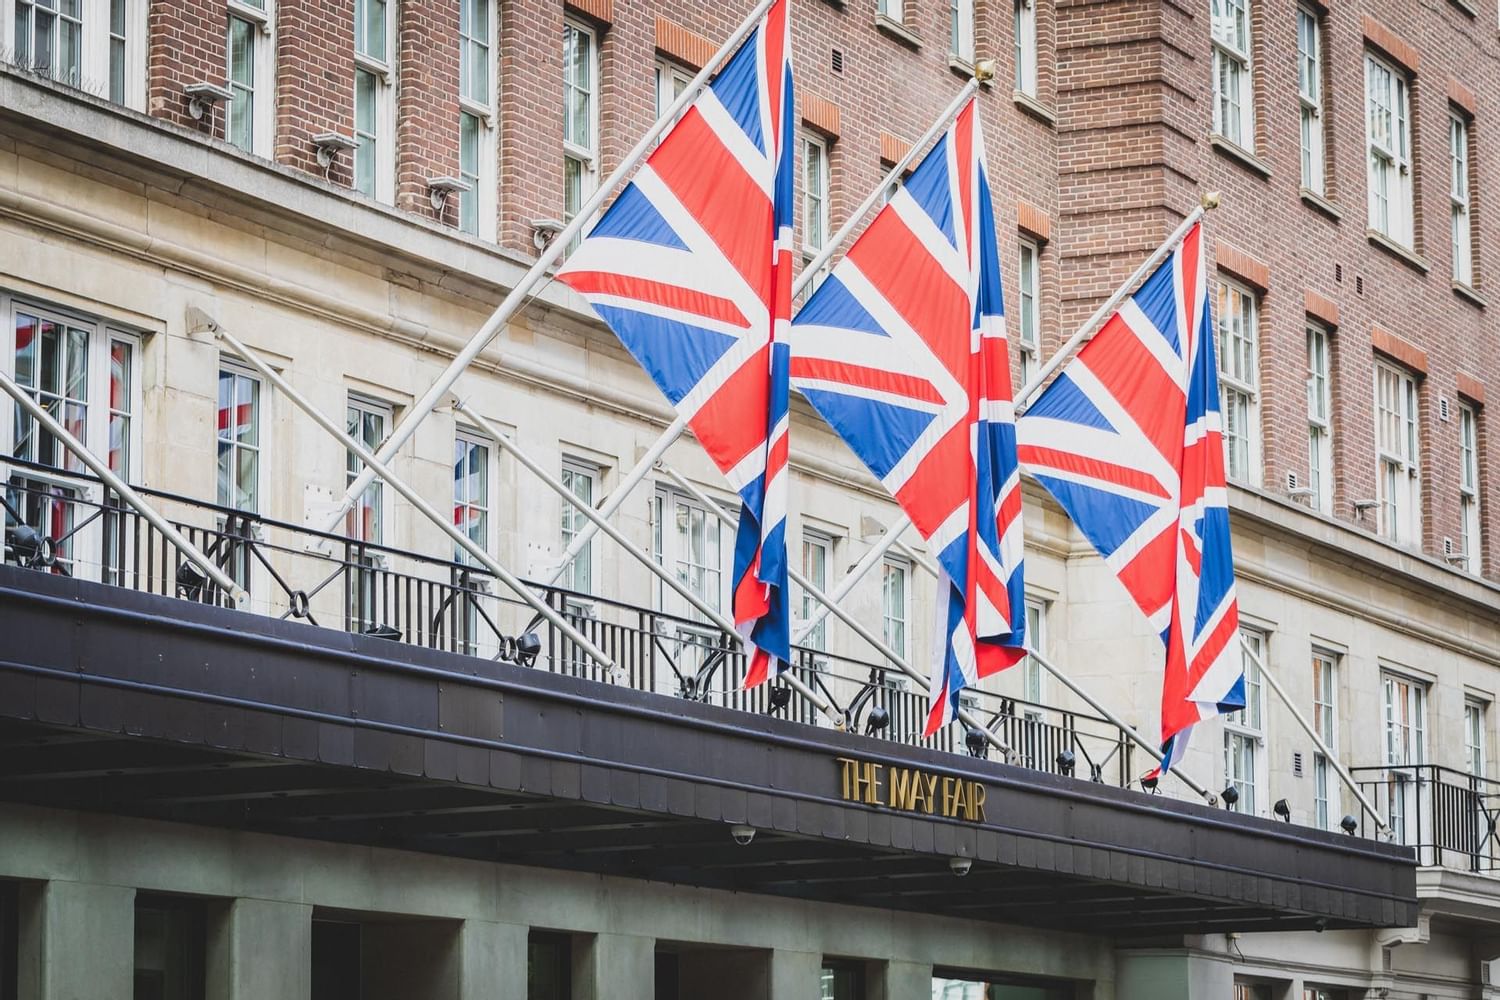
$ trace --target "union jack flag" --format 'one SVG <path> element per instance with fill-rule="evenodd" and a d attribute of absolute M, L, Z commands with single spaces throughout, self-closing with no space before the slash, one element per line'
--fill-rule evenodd
<path fill-rule="evenodd" d="M 647 160 L 561 269 L 558 277 L 585 297 L 689 422 L 694 434 L 742 498 L 733 572 L 733 618 L 755 647 L 745 683 L 748 688 L 785 669 L 790 652 L 785 535 L 788 441 L 788 329 L 791 311 L 794 114 L 788 0 L 778 1 Z"/>
<path fill-rule="evenodd" d="M 1024 653 L 1024 600 L 1021 502 L 1001 280 L 982 132 L 973 100 L 804 306 L 793 322 L 792 381 L 892 494 L 937 553 L 943 576 L 926 735 L 953 721 L 961 689 L 1017 661 Z"/>
<path fill-rule="evenodd" d="M 1169 768 L 1184 756 L 1191 726 L 1202 719 L 1244 707 L 1243 666 L 1237 649 L 1238 623 L 1212 321 L 1199 224 L 1191 227 L 1181 244 L 1063 370 L 1018 420 L 1020 459 L 1066 510 L 1162 637 L 1166 653 L 1162 705 L 1162 738 Z"/>

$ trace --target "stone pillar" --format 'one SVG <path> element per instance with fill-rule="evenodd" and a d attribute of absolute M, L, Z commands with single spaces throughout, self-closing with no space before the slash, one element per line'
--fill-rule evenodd
<path fill-rule="evenodd" d="M 1227 956 L 1184 949 L 1125 949 L 1116 952 L 1116 1000 L 1219 1000 L 1233 995 L 1233 965 Z"/>
<path fill-rule="evenodd" d="M 933 970 L 931 965 L 927 964 L 893 961 L 878 964 L 872 963 L 869 967 L 868 997 L 872 1000 L 925 1000 L 932 995 Z"/>
<path fill-rule="evenodd" d="M 654 1000 L 655 986 L 655 939 L 614 934 L 575 936 L 574 955 L 574 1000 Z"/>
<path fill-rule="evenodd" d="M 73 882 L 52 881 L 22 895 L 20 917 L 20 953 L 32 959 L 21 961 L 19 995 L 40 1000 L 133 1000 L 135 889 Z"/>
<path fill-rule="evenodd" d="M 527 1000 L 528 928 L 522 925 L 503 924 L 470 919 L 465 921 L 461 933 L 461 970 L 459 1000 Z"/>
<path fill-rule="evenodd" d="M 207 963 L 208 1000 L 300 1000 L 309 996 L 311 988 L 311 905 L 242 898 L 230 901 L 221 920 L 210 920 Z"/>
<path fill-rule="evenodd" d="M 770 1000 L 805 1000 L 820 996 L 822 957 L 819 953 L 796 952 L 778 949 L 771 952 L 770 965 Z"/>

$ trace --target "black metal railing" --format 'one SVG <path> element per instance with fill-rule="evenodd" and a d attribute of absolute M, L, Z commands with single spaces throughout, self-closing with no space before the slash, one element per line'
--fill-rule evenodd
<path fill-rule="evenodd" d="M 1496 837 L 1496 822 L 1500 815 L 1500 781 L 1437 765 L 1425 764 L 1351 768 L 1358 786 L 1386 816 L 1396 842 L 1415 848 L 1419 864 L 1480 872 L 1500 871 L 1500 844 Z"/>
<path fill-rule="evenodd" d="M 397 640 L 489 660 L 500 660 L 759 713 L 776 713 L 812 725 L 829 724 L 809 702 L 776 683 L 743 690 L 746 663 L 736 638 L 702 622 L 591 594 L 531 583 L 532 590 L 614 661 L 614 671 L 606 672 L 573 642 L 482 569 L 459 560 L 364 542 L 156 490 L 137 488 L 183 535 L 248 592 L 251 613 Z M 4 561 L 44 572 L 67 574 L 136 590 L 224 606 L 229 598 L 192 566 L 157 529 L 92 478 L 11 460 L 4 495 Z M 968 707 L 1014 751 L 1016 764 L 1123 786 L 1133 781 L 1131 742 L 1122 729 L 1102 718 L 980 691 L 965 692 Z M 885 666 L 800 647 L 790 668 L 837 707 L 852 730 L 952 752 L 990 751 L 955 724 L 923 739 L 927 699 Z"/>

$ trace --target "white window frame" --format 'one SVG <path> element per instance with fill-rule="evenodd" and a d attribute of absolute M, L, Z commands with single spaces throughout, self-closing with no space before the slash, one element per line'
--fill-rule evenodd
<path fill-rule="evenodd" d="M 1429 685 L 1427 681 L 1392 670 L 1383 670 L 1381 675 L 1383 694 L 1383 750 L 1386 766 L 1408 766 L 1425 764 L 1429 758 L 1427 742 L 1428 733 L 1427 716 Z"/>
<path fill-rule="evenodd" d="M 1338 681 L 1341 666 L 1339 653 L 1314 645 L 1311 653 L 1313 704 L 1313 724 L 1318 735 L 1333 753 L 1338 754 L 1339 744 L 1337 699 L 1339 690 Z M 1338 808 L 1337 785 L 1332 764 L 1320 751 L 1314 750 L 1312 774 L 1314 791 L 1313 823 L 1320 829 L 1333 830 L 1341 818 Z"/>
<path fill-rule="evenodd" d="M 1367 50 L 1365 54 L 1368 205 L 1368 228 L 1403 246 L 1411 249 L 1414 239 L 1414 212 L 1410 106 L 1410 79 L 1404 71 Z"/>
<path fill-rule="evenodd" d="M 655 61 L 653 69 L 653 79 L 656 117 L 659 121 L 671 107 L 695 76 L 693 72 L 673 61 L 659 58 Z"/>
<path fill-rule="evenodd" d="M 973 22 L 974 0 L 949 0 L 949 38 L 951 55 L 964 63 L 972 64 L 974 60 L 974 27 Z"/>
<path fill-rule="evenodd" d="M 79 0 L 79 22 L 81 26 L 78 76 L 73 79 L 56 79 L 59 84 L 75 88 L 139 111 L 145 111 L 146 92 L 147 0 Z M 35 19 L 35 0 L 0 0 L 0 50 L 13 65 L 20 66 L 17 14 Z M 114 37 L 112 15 L 116 8 L 121 11 L 124 30 L 122 93 L 112 93 L 111 42 Z M 60 29 L 53 24 L 53 53 L 60 51 L 55 43 Z M 34 41 L 35 20 L 28 21 Z M 50 67 L 45 75 L 55 79 Z"/>
<path fill-rule="evenodd" d="M 1452 259 L 1452 280 L 1467 287 L 1473 287 L 1475 283 L 1473 267 L 1473 227 L 1471 207 L 1470 143 L 1472 128 L 1468 119 L 1450 109 L 1449 120 L 1450 194 L 1450 243 Z"/>
<path fill-rule="evenodd" d="M 376 476 L 350 509 L 345 521 L 345 536 L 374 546 L 389 546 L 393 544 L 393 533 L 391 529 L 391 492 L 381 478 Z M 354 391 L 348 391 L 346 401 L 346 430 L 349 410 L 379 416 L 383 422 L 383 432 L 373 448 L 366 442 L 369 451 L 375 452 L 394 427 L 395 409 L 391 403 Z M 351 521 L 361 511 L 364 497 L 373 491 L 377 520 L 376 537 L 368 537 L 348 531 Z M 345 488 L 352 483 L 364 465 L 352 452 L 345 452 Z"/>
<path fill-rule="evenodd" d="M 564 110 L 563 149 L 564 221 L 569 222 L 597 188 L 600 169 L 599 132 L 600 71 L 601 65 L 597 30 L 582 21 L 571 17 L 564 19 L 563 50 L 563 76 Z M 576 88 L 568 75 L 569 71 L 567 54 L 571 46 L 572 32 L 589 40 L 588 66 L 589 79 L 586 87 Z M 573 142 L 568 129 L 572 93 L 575 88 L 588 95 L 586 118 L 588 144 Z M 579 186 L 576 205 L 570 210 L 567 205 L 568 193 L 567 171 L 569 163 L 577 163 L 579 172 Z M 576 239 L 569 250 L 578 245 Z"/>
<path fill-rule="evenodd" d="M 453 509 L 455 516 L 454 526 L 487 552 L 493 551 L 495 534 L 496 466 L 496 450 L 494 442 L 484 434 L 464 426 L 455 428 L 453 464 Z M 460 445 L 467 449 L 481 449 L 485 454 L 485 467 L 483 476 L 484 502 L 477 502 L 467 494 L 467 476 L 463 480 L 458 476 L 459 450 Z M 455 519 L 461 507 L 467 511 L 471 509 L 479 511 L 484 521 L 483 529 L 477 538 Z M 473 559 L 466 549 L 455 545 L 455 562 L 465 565 L 473 564 Z M 470 452 L 466 451 L 461 459 L 467 465 L 470 460 Z"/>
<path fill-rule="evenodd" d="M 798 564 L 803 576 L 817 589 L 826 592 L 828 588 L 829 572 L 834 560 L 835 538 L 827 532 L 803 528 Z M 793 609 L 798 631 L 821 607 L 810 593 L 799 586 L 796 590 L 796 605 Z M 827 652 L 829 617 L 825 615 L 801 643 L 803 647 L 821 652 Z M 821 561 L 815 558 L 816 552 L 821 552 Z"/>
<path fill-rule="evenodd" d="M 1322 324 L 1308 320 L 1306 327 L 1307 355 L 1307 400 L 1309 487 L 1314 491 L 1310 499 L 1314 509 L 1326 514 L 1332 512 L 1334 472 L 1331 373 L 1332 332 Z"/>
<path fill-rule="evenodd" d="M 496 57 L 499 34 L 499 0 L 481 0 L 486 5 L 484 39 L 460 34 L 459 157 L 459 177 L 471 184 L 471 190 L 457 194 L 458 228 L 487 242 L 495 242 L 497 238 L 498 201 L 498 137 L 496 129 L 499 75 Z M 466 62 L 475 46 L 482 47 L 486 60 L 485 92 L 478 97 L 462 92 L 467 85 Z M 463 125 L 466 117 L 475 122 L 476 140 L 476 159 L 472 170 L 466 169 L 463 159 Z M 465 223 L 465 215 L 472 207 L 474 216 L 472 226 Z M 463 10 L 474 0 L 461 0 L 460 16 L 462 25 Z"/>
<path fill-rule="evenodd" d="M 218 443 L 223 440 L 230 445 L 231 467 L 236 470 L 235 477 L 237 485 L 238 478 L 236 457 L 241 450 L 252 450 L 256 453 L 255 501 L 250 507 L 242 507 L 235 502 L 232 490 L 228 499 L 219 494 L 216 480 L 216 501 L 219 506 L 254 514 L 263 514 L 269 470 L 267 461 L 268 391 L 263 379 L 242 361 L 230 355 L 221 355 L 218 367 L 218 378 L 222 379 L 225 375 L 233 376 L 237 385 L 241 381 L 252 383 L 255 395 L 255 433 L 257 444 L 253 446 L 242 445 L 237 439 L 224 437 L 216 419 L 215 433 L 216 461 Z"/>
<path fill-rule="evenodd" d="M 1473 777 L 1484 778 L 1487 772 L 1487 732 L 1489 709 L 1489 703 L 1473 696 L 1467 696 L 1465 701 L 1464 739 L 1465 743 L 1465 772 Z"/>
<path fill-rule="evenodd" d="M 877 14 L 897 24 L 904 24 L 904 6 L 905 0 L 876 0 Z"/>
<path fill-rule="evenodd" d="M 596 462 L 565 455 L 562 462 L 560 479 L 572 493 L 591 507 L 598 504 L 602 485 L 602 469 Z M 558 578 L 561 585 L 584 594 L 596 594 L 600 588 L 598 577 L 598 537 L 597 532 Z M 572 540 L 580 533 L 588 529 L 590 522 L 577 509 L 577 504 L 560 498 L 559 511 L 559 554 L 566 551 Z M 583 483 L 588 483 L 588 498 L 583 497 L 576 488 Z M 578 577 L 581 566 L 586 579 L 580 587 Z"/>
<path fill-rule="evenodd" d="M 395 97 L 399 42 L 397 31 L 399 0 L 356 0 L 356 28 L 360 22 L 358 11 L 364 2 L 384 2 L 385 53 L 383 57 L 362 51 L 356 46 L 354 61 L 356 71 L 355 112 L 355 139 L 368 134 L 374 146 L 373 190 L 362 192 L 384 204 L 394 204 L 396 161 L 396 124 Z M 373 116 L 374 131 L 365 134 L 358 126 L 358 76 L 360 72 L 368 73 L 375 83 Z M 354 164 L 353 184 L 358 191 L 358 164 L 362 158 L 362 150 L 356 149 L 351 159 Z"/>
<path fill-rule="evenodd" d="M 1300 117 L 1301 187 L 1320 196 L 1325 195 L 1325 123 L 1323 113 L 1323 48 L 1321 19 L 1317 11 L 1305 4 L 1298 4 L 1296 11 L 1296 20 L 1298 44 L 1298 85 Z"/>
<path fill-rule="evenodd" d="M 460 107 L 487 119 L 493 119 L 497 86 L 496 43 L 498 36 L 498 0 L 460 0 L 460 30 L 459 37 L 460 85 L 459 101 Z M 482 50 L 485 62 L 485 77 L 480 93 L 476 95 L 469 86 L 469 74 L 471 55 L 477 49 Z M 462 32 L 465 13 L 477 1 L 485 4 L 483 32 L 482 37 L 471 30 L 467 35 Z"/>
<path fill-rule="evenodd" d="M 882 637 L 885 644 L 906 659 L 910 658 L 911 632 L 911 563 L 904 558 L 887 555 L 882 562 L 881 585 Z M 900 580 L 900 607 L 894 606 L 891 600 L 891 581 Z M 894 634 L 899 627 L 900 636 Z"/>
<path fill-rule="evenodd" d="M 829 143 L 820 135 L 804 130 L 799 135 L 802 168 L 800 180 L 798 224 L 803 266 L 810 264 L 823 250 L 830 236 L 831 214 L 831 176 Z M 831 267 L 824 265 L 803 290 L 799 303 L 806 301 L 826 277 Z"/>
<path fill-rule="evenodd" d="M 1048 622 L 1051 602 L 1043 598 L 1028 595 L 1025 599 L 1026 631 L 1025 639 L 1027 647 L 1046 655 L 1047 648 Z M 1037 706 L 1045 705 L 1048 692 L 1048 673 L 1034 657 L 1027 655 L 1022 662 L 1023 700 Z M 1041 713 L 1029 707 L 1024 713 L 1024 717 L 1040 719 Z"/>
<path fill-rule="evenodd" d="M 1241 648 L 1241 659 L 1244 672 L 1245 708 L 1223 715 L 1225 770 L 1225 787 L 1234 786 L 1240 793 L 1240 799 L 1231 807 L 1233 811 L 1256 815 L 1264 814 L 1269 790 L 1261 779 L 1264 772 L 1264 751 L 1266 739 L 1264 686 L 1258 665 L 1247 649 Z M 1241 628 L 1241 637 L 1263 662 L 1268 662 L 1268 635 L 1259 629 Z"/>
<path fill-rule="evenodd" d="M 1378 359 L 1375 365 L 1375 406 L 1377 461 L 1378 530 L 1381 535 L 1399 544 L 1415 547 L 1421 544 L 1423 518 L 1421 492 L 1421 445 L 1419 411 L 1419 387 L 1415 373 Z"/>
<path fill-rule="evenodd" d="M 1016 339 L 1019 359 L 1019 382 L 1023 387 L 1032 379 L 1040 367 L 1040 322 L 1041 300 L 1040 264 L 1041 250 L 1038 242 L 1023 237 L 1019 240 L 1018 265 L 1018 298 Z"/>
<path fill-rule="evenodd" d="M 1480 574 L 1482 565 L 1483 545 L 1480 486 L 1479 423 L 1479 410 L 1469 402 L 1459 402 L 1458 409 L 1460 445 L 1460 538 L 1465 568 L 1472 574 Z"/>
<path fill-rule="evenodd" d="M 1213 132 L 1223 139 L 1250 153 L 1255 153 L 1255 114 L 1252 51 L 1254 46 L 1251 0 L 1211 0 Z"/>
<path fill-rule="evenodd" d="M 1261 441 L 1258 382 L 1258 295 L 1247 286 L 1221 275 L 1217 279 L 1215 318 L 1217 355 L 1226 471 L 1229 480 L 1253 486 L 1259 486 Z"/>
<path fill-rule="evenodd" d="M 236 94 L 225 113 L 225 139 L 235 145 L 233 119 L 242 109 L 243 98 L 234 79 L 233 41 L 234 21 L 242 21 L 251 28 L 251 111 L 250 118 L 251 140 L 249 145 L 239 147 L 256 156 L 271 157 L 273 149 L 274 117 L 276 82 L 275 0 L 263 0 L 264 6 L 257 6 L 248 0 L 228 0 L 226 30 L 226 85 Z"/>
<path fill-rule="evenodd" d="M 1016 92 L 1035 98 L 1038 90 L 1038 48 L 1037 43 L 1036 0 L 1014 0 L 1013 11 L 1014 55 L 1014 88 Z"/>

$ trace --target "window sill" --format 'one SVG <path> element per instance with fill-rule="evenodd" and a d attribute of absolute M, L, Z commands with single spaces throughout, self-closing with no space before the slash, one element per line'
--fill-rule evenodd
<path fill-rule="evenodd" d="M 1412 250 L 1399 244 L 1383 234 L 1372 229 L 1367 229 L 1366 235 L 1369 242 L 1424 274 L 1428 272 L 1430 268 L 1426 261 Z"/>
<path fill-rule="evenodd" d="M 495 114 L 493 108 L 465 97 L 459 97 L 460 110 L 482 119 L 486 128 L 494 126 Z"/>
<path fill-rule="evenodd" d="M 1271 168 L 1253 154 L 1221 135 L 1211 134 L 1209 138 L 1210 144 L 1215 151 L 1238 163 L 1264 179 L 1269 179 L 1271 175 Z"/>
<path fill-rule="evenodd" d="M 1056 113 L 1044 105 L 1032 95 L 1020 90 L 1014 90 L 1013 95 L 1013 101 L 1021 110 L 1049 125 L 1055 126 L 1057 120 Z"/>
<path fill-rule="evenodd" d="M 1452 291 L 1461 298 L 1482 309 L 1487 308 L 1487 301 L 1471 285 L 1455 280 L 1452 284 Z"/>
<path fill-rule="evenodd" d="M 262 34 L 270 34 L 270 12 L 265 9 L 258 8 L 238 0 L 228 0 L 227 8 L 230 14 L 254 23 L 260 28 Z"/>
<path fill-rule="evenodd" d="M 875 25 L 878 31 L 915 50 L 921 49 L 921 38 L 900 22 L 884 14 L 876 13 L 875 18 Z"/>
<path fill-rule="evenodd" d="M 1477 18 L 1478 12 L 1474 6 L 1466 0 L 1450 0 L 1450 3 L 1470 18 Z"/>
<path fill-rule="evenodd" d="M 1304 187 L 1300 189 L 1300 197 L 1308 206 L 1317 210 L 1336 222 L 1342 219 L 1342 212 L 1335 204 L 1316 192 Z"/>

